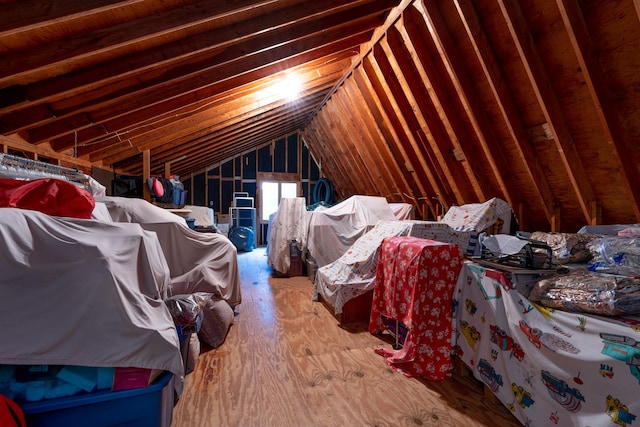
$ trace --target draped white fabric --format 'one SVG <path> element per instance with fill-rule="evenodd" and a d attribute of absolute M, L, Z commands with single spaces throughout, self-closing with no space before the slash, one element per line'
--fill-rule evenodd
<path fill-rule="evenodd" d="M 144 230 L 137 224 L 120 224 L 97 221 L 54 217 L 36 211 L 2 208 L 0 212 L 0 298 L 3 306 L 0 315 L 0 364 L 51 364 L 107 367 L 126 366 L 167 370 L 182 377 L 183 367 L 175 325 L 163 301 L 169 287 L 169 270 L 155 233 Z"/>
<path fill-rule="evenodd" d="M 307 248 L 307 241 L 308 225 L 311 213 L 306 210 L 306 200 L 302 197 L 296 198 L 282 198 L 279 207 L 270 223 L 268 246 L 268 265 L 276 271 L 283 274 L 287 273 L 290 267 L 290 244 L 293 239 L 296 239 L 299 249 L 304 253 Z"/>
<path fill-rule="evenodd" d="M 319 268 L 338 259 L 357 239 L 375 226 L 378 221 L 385 220 L 394 221 L 396 217 L 384 197 L 366 196 L 356 195 L 336 205 L 321 211 L 313 211 L 309 223 L 309 229 L 307 245 L 310 254 L 316 262 Z"/>
<path fill-rule="evenodd" d="M 143 200 L 118 197 L 107 197 L 96 200 L 106 205 L 113 220 L 117 222 L 138 222 L 142 228 L 156 233 L 170 271 L 171 294 L 202 292 L 210 293 L 219 299 L 223 299 L 233 306 L 241 303 L 241 290 L 236 247 L 224 236 L 217 233 L 200 233 L 190 229 L 183 218 Z"/>

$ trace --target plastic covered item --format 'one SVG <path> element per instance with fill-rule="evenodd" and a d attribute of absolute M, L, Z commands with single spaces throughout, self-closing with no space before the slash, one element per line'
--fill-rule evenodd
<path fill-rule="evenodd" d="M 586 263 L 594 257 L 589 247 L 590 241 L 603 237 L 602 235 L 583 233 L 573 233 L 543 232 L 538 231 L 531 234 L 529 239 L 546 243 L 552 250 L 554 263 L 564 264 L 577 263 Z"/>
<path fill-rule="evenodd" d="M 593 240 L 590 245 L 590 249 L 594 257 L 588 265 L 588 270 L 598 272 L 630 276 L 640 276 L 640 237 L 632 236 L 612 236 Z"/>
<path fill-rule="evenodd" d="M 541 280 L 533 287 L 529 296 L 529 300 L 551 308 L 574 312 L 581 312 L 609 316 L 640 314 L 640 279 L 621 276 L 605 275 L 590 272 L 584 269 L 571 270 L 566 274 L 560 274 Z"/>
<path fill-rule="evenodd" d="M 196 321 L 198 316 L 201 312 L 207 301 L 211 296 L 211 294 L 201 293 L 195 293 L 193 294 L 181 294 L 172 296 L 164 300 L 164 301 L 168 308 L 174 322 L 176 326 L 186 326 L 193 325 Z"/>

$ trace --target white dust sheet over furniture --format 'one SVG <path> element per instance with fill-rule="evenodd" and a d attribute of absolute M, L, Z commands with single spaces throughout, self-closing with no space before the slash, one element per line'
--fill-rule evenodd
<path fill-rule="evenodd" d="M 195 219 L 195 226 L 209 227 L 213 227 L 215 225 L 213 209 L 203 206 L 189 205 L 185 205 L 184 208 L 185 210 L 190 211 L 184 216 Z"/>
<path fill-rule="evenodd" d="M 309 221 L 311 213 L 306 210 L 306 199 L 302 197 L 296 198 L 285 198 L 281 199 L 278 209 L 270 222 L 268 245 L 268 265 L 276 271 L 283 274 L 288 273 L 290 266 L 290 244 L 292 239 L 296 239 L 299 249 L 304 253 L 307 247 L 307 237 Z"/>
<path fill-rule="evenodd" d="M 456 230 L 465 231 L 473 231 L 480 232 L 492 225 L 498 220 L 502 220 L 503 224 L 502 228 L 503 232 L 508 233 L 511 225 L 512 209 L 510 205 L 503 200 L 498 198 L 493 198 L 481 203 L 466 204 L 461 206 L 451 206 L 441 221 Z"/>
<path fill-rule="evenodd" d="M 174 323 L 163 301 L 169 284 L 169 270 L 155 234 L 144 230 L 138 224 L 118 224 L 87 220 L 53 217 L 36 211 L 2 208 L 0 212 L 0 299 L 2 306 L 0 313 L 0 364 L 71 365 L 106 367 L 128 366 L 171 371 L 181 377 L 183 373 L 183 365 Z"/>
<path fill-rule="evenodd" d="M 413 226 L 410 222 L 398 221 L 380 221 L 376 226 L 360 238 L 337 260 L 318 269 L 314 283 L 312 300 L 319 301 L 319 294 L 327 303 L 333 307 L 336 315 L 342 314 L 344 306 L 347 302 L 373 289 L 378 261 L 378 250 L 384 238 L 395 236 L 403 236 L 408 234 Z"/>
<path fill-rule="evenodd" d="M 396 220 L 395 215 L 384 197 L 366 196 L 357 195 L 326 209 L 313 211 L 309 223 L 307 246 L 310 255 L 315 261 L 319 268 L 338 259 L 357 239 L 375 226 L 380 220 Z"/>
<path fill-rule="evenodd" d="M 106 197 L 96 200 L 107 206 L 113 221 L 138 223 L 145 229 L 156 233 L 170 271 L 170 291 L 172 295 L 200 292 L 211 293 L 216 298 L 225 300 L 233 307 L 241 302 L 241 290 L 236 248 L 226 237 L 217 233 L 200 233 L 190 229 L 183 218 L 141 199 L 132 199 L 117 197 Z"/>
<path fill-rule="evenodd" d="M 455 352 L 473 372 L 474 376 L 484 382 L 504 405 L 525 425 L 538 426 L 586 426 L 635 425 L 640 414 L 640 401 L 637 397 L 640 386 L 640 349 L 638 328 L 640 316 L 610 317 L 557 310 L 535 306 L 509 282 L 501 272 L 472 263 L 466 263 L 461 272 L 454 293 Z"/>
<path fill-rule="evenodd" d="M 415 220 L 415 210 L 413 205 L 406 203 L 388 203 L 393 212 L 396 219 L 403 221 L 404 220 Z"/>
<path fill-rule="evenodd" d="M 477 234 L 473 232 L 454 230 L 446 224 L 437 222 L 423 221 L 379 221 L 376 226 L 361 237 L 337 260 L 318 269 L 314 283 L 313 299 L 318 301 L 318 294 L 334 308 L 336 315 L 341 314 L 344 306 L 347 302 L 373 289 L 378 259 L 378 250 L 384 238 L 389 237 L 406 235 L 458 245 L 463 254 L 470 250 L 472 255 L 477 239 Z"/>

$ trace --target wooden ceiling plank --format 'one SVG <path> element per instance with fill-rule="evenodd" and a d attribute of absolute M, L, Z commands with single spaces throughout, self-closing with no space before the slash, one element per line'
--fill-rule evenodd
<path fill-rule="evenodd" d="M 92 125 L 93 122 L 89 114 L 81 112 L 68 117 L 63 121 L 56 121 L 41 125 L 26 131 L 29 136 L 29 141 L 34 144 L 40 144 L 48 141 L 53 138 L 70 133 L 72 136 L 78 130 Z"/>
<path fill-rule="evenodd" d="M 174 117 L 172 121 L 162 124 L 156 121 L 153 126 L 142 132 L 133 131 L 128 133 L 127 137 L 133 145 L 144 146 L 146 140 L 153 144 L 142 149 L 146 149 L 161 145 L 167 142 L 182 138 L 193 133 L 197 135 L 215 131 L 219 127 L 228 126 L 251 117 L 258 117 L 272 109 L 287 105 L 288 101 L 281 98 L 282 94 L 274 94 L 271 98 L 250 99 L 252 97 L 241 97 L 230 100 L 221 99 L 208 105 L 199 112 L 191 112 L 183 118 L 178 119 Z M 313 92 L 309 91 L 304 98 L 295 101 L 296 108 L 303 108 L 305 104 L 317 102 L 319 96 Z M 323 86 L 313 89 L 321 91 L 323 95 L 333 82 L 327 82 Z"/>
<path fill-rule="evenodd" d="M 445 194 L 431 174 L 431 170 L 425 167 L 424 159 L 418 153 L 405 132 L 401 121 L 398 116 L 397 109 L 383 84 L 383 75 L 371 55 L 363 60 L 363 74 L 366 78 L 367 83 L 372 89 L 372 95 L 375 99 L 376 104 L 385 119 L 383 123 L 387 133 L 394 136 L 386 141 L 388 145 L 395 148 L 406 155 L 406 159 L 402 164 L 408 174 L 407 178 L 421 191 L 413 196 L 414 200 L 424 199 L 430 202 L 433 194 L 444 199 Z M 435 212 L 432 202 L 430 208 Z M 405 159 L 404 155 L 396 160 Z"/>
<path fill-rule="evenodd" d="M 608 88 L 606 77 L 594 50 L 589 31 L 577 1 L 573 0 L 556 0 L 557 4 L 575 53 L 577 57 L 588 88 L 595 105 L 601 126 L 606 136 L 608 145 L 611 149 L 614 155 L 620 171 L 627 195 L 632 203 L 636 220 L 640 223 L 640 175 L 637 165 L 634 161 L 634 157 L 629 148 L 633 145 L 625 132 L 618 113 L 616 103 Z M 592 222 L 598 218 L 592 216 Z"/>
<path fill-rule="evenodd" d="M 134 144 L 141 149 L 162 149 L 181 150 L 188 144 L 197 143 L 202 138 L 211 139 L 230 131 L 244 131 L 250 134 L 251 126 L 257 122 L 273 121 L 275 120 L 282 124 L 287 122 L 299 115 L 307 114 L 312 107 L 298 106 L 291 110 L 288 105 L 280 101 L 265 107 L 265 111 L 258 114 L 254 111 L 248 111 L 236 117 L 219 121 L 215 118 L 204 121 L 200 125 L 190 129 L 188 128 L 176 131 L 170 134 L 165 130 L 166 136 L 156 138 L 148 137 L 142 142 L 136 142 L 134 139 Z M 318 100 L 322 94 L 315 96 Z M 211 113 L 215 117 L 215 111 Z"/>
<path fill-rule="evenodd" d="M 210 70 L 202 75 L 196 76 L 181 84 L 176 81 L 148 88 L 142 93 L 136 93 L 110 100 L 108 105 L 101 105 L 102 110 L 91 111 L 92 122 L 98 123 L 121 116 L 133 114 L 141 108 L 149 108 L 157 103 L 174 104 L 173 97 L 183 98 L 193 92 L 200 92 L 199 97 L 213 88 L 213 94 L 229 90 L 229 79 L 233 80 L 237 83 L 248 80 L 244 74 L 253 70 L 261 70 L 252 75 L 253 79 L 268 76 L 277 68 L 298 65 L 312 59 L 316 59 L 332 52 L 343 51 L 345 46 L 356 46 L 363 41 L 370 38 L 370 34 L 360 33 L 355 35 L 325 44 L 326 40 L 313 38 L 291 46 L 287 45 L 274 51 L 268 50 L 232 63 L 220 69 Z M 174 110 L 182 105 L 175 105 Z M 57 120 L 64 123 L 64 118 Z M 40 139 L 47 139 L 44 135 Z M 270 63 L 273 67 L 267 68 Z M 322 47 L 316 48 L 320 43 Z M 213 82 L 208 84 L 202 82 Z"/>
<path fill-rule="evenodd" d="M 377 125 L 371 114 L 367 109 L 362 108 L 357 110 L 353 109 L 350 118 L 354 131 L 360 138 L 360 143 L 359 152 L 368 152 L 370 156 L 370 160 L 376 168 L 382 168 L 377 173 L 377 178 L 376 183 L 383 182 L 387 185 L 388 189 L 384 196 L 389 198 L 396 194 L 402 196 L 403 193 L 410 192 L 409 187 L 396 162 L 393 160 L 388 151 L 380 150 L 382 143 Z M 342 87 L 342 101 L 345 107 L 357 105 L 361 106 L 365 105 L 365 101 L 356 84 L 353 77 L 346 79 Z"/>
<path fill-rule="evenodd" d="M 591 211 L 591 203 L 595 201 L 595 196 L 585 170 L 567 126 L 558 100 L 555 94 L 541 58 L 521 9 L 517 3 L 503 0 L 497 0 L 500 8 L 516 47 L 540 106 L 552 132 L 557 149 L 559 159 L 568 176 L 571 186 L 587 224 L 592 224 Z"/>
<path fill-rule="evenodd" d="M 455 5 L 459 16 L 467 32 L 468 37 L 474 48 L 478 60 L 482 67 L 484 75 L 490 86 L 496 103 L 504 119 L 505 124 L 514 142 L 516 156 L 520 159 L 519 167 L 524 170 L 529 178 L 529 184 L 535 191 L 538 196 L 538 202 L 549 222 L 554 212 L 556 201 L 539 159 L 531 145 L 524 124 L 512 95 L 508 88 L 505 78 L 488 38 L 483 29 L 472 0 L 455 0 Z"/>
<path fill-rule="evenodd" d="M 336 138 L 335 120 L 328 114 L 323 114 L 318 116 L 318 126 L 323 135 L 322 146 L 323 151 L 328 147 L 332 148 L 333 157 L 337 167 L 342 171 L 342 175 L 345 180 L 341 183 L 343 190 L 347 191 L 347 196 L 358 194 L 362 194 L 363 188 L 366 188 L 369 182 L 368 177 L 362 173 L 360 166 L 355 160 L 343 143 L 340 137 Z M 329 102 L 324 106 L 331 108 Z"/>
<path fill-rule="evenodd" d="M 256 133 L 256 126 L 264 126 L 265 123 L 276 123 L 280 124 L 298 120 L 298 117 L 306 115 L 312 107 L 301 110 L 296 109 L 293 114 L 285 109 L 274 108 L 258 117 L 239 117 L 230 121 L 224 126 L 218 129 L 214 128 L 206 129 L 201 132 L 194 132 L 185 136 L 172 138 L 171 142 L 142 146 L 142 148 L 153 149 L 154 157 L 158 159 L 158 154 L 169 151 L 173 153 L 188 154 L 187 150 L 199 149 L 204 144 L 208 145 L 212 141 L 217 143 L 218 141 L 230 140 L 230 135 L 234 138 L 247 139 L 242 135 L 252 135 Z M 257 131 L 265 132 L 262 128 Z"/>
<path fill-rule="evenodd" d="M 203 167 L 207 166 L 206 161 L 218 162 L 224 158 L 217 149 L 226 145 L 236 146 L 246 140 L 255 145 L 259 141 L 273 139 L 297 129 L 309 110 L 289 114 L 285 111 L 279 113 L 271 112 L 269 117 L 257 122 L 250 123 L 246 122 L 225 128 L 221 131 L 204 134 L 197 138 L 189 140 L 185 143 L 177 142 L 153 147 L 154 162 L 163 161 L 168 157 L 162 153 L 170 153 L 170 157 L 193 154 L 195 160 Z M 121 164 L 125 159 L 116 159 L 110 158 L 109 161 Z M 287 120 L 293 122 L 283 125 L 282 115 L 287 115 Z M 204 146 L 210 154 L 205 155 L 201 154 Z"/>
<path fill-rule="evenodd" d="M 45 104 L 41 104 L 30 108 L 29 114 L 16 114 L 18 115 L 9 114 L 5 115 L 0 118 L 0 134 L 6 134 L 17 133 L 25 130 L 32 126 L 44 125 L 55 119 L 55 113 Z"/>
<path fill-rule="evenodd" d="M 493 181 L 497 182 L 502 197 L 513 206 L 519 204 L 520 198 L 514 182 L 504 177 L 509 169 L 496 135 L 486 116 L 485 107 L 477 96 L 473 81 L 463 60 L 458 53 L 457 45 L 452 36 L 439 9 L 434 2 L 426 2 L 422 0 L 417 4 L 419 8 L 415 9 L 411 8 L 406 11 L 407 17 L 413 17 L 410 22 L 414 25 L 422 27 L 420 33 L 431 34 L 430 41 L 440 53 L 436 58 L 440 58 L 442 64 L 447 71 L 458 97 L 453 97 L 461 103 L 471 124 L 469 131 L 473 130 L 474 139 L 479 143 L 480 149 L 475 154 L 471 144 L 465 144 L 462 152 L 470 153 L 472 157 L 467 157 L 467 161 L 486 162 L 490 170 Z M 481 175 L 476 175 L 472 178 L 483 188 L 489 187 Z M 495 194 L 484 194 L 484 199 L 496 196 Z M 423 14 L 423 20 L 418 19 L 419 14 Z"/>
<path fill-rule="evenodd" d="M 174 145 L 169 145 L 167 148 L 171 147 L 172 157 L 185 155 L 190 152 L 194 153 L 201 152 L 192 161 L 202 163 L 206 156 L 202 153 L 204 148 L 211 150 L 216 146 L 222 146 L 226 144 L 234 145 L 243 140 L 249 139 L 255 142 L 260 138 L 264 139 L 273 139 L 274 135 L 280 135 L 286 133 L 287 129 L 283 128 L 280 122 L 265 121 L 245 126 L 241 131 L 244 136 L 238 135 L 238 131 L 234 132 L 230 130 L 224 133 L 217 133 L 213 135 L 204 135 L 186 146 L 179 149 Z M 91 158 L 94 162 L 100 160 L 107 164 L 114 164 L 123 162 L 127 158 L 135 156 L 137 152 L 149 150 L 154 153 L 153 168 L 157 167 L 155 155 L 157 147 L 148 148 L 145 150 L 140 147 L 134 146 L 132 149 L 118 153 L 106 153 L 100 157 L 98 154 L 93 154 Z M 215 158 L 219 161 L 219 154 L 214 151 L 208 158 Z M 200 166 L 205 167 L 206 163 Z"/>
<path fill-rule="evenodd" d="M 342 51 L 336 45 L 330 44 L 319 49 L 314 49 L 313 40 L 308 43 L 275 52 L 265 51 L 239 63 L 225 67 L 214 74 L 191 79 L 188 87 L 178 84 L 173 86 L 165 85 L 127 97 L 127 99 L 118 98 L 111 102 L 111 107 L 100 111 L 92 112 L 91 118 L 93 123 L 101 123 L 106 120 L 133 114 L 138 116 L 137 120 L 142 120 L 137 110 L 151 108 L 156 104 L 171 105 L 173 109 L 179 108 L 183 105 L 177 105 L 174 96 L 191 103 L 194 97 L 203 98 L 208 92 L 211 96 L 230 89 L 228 79 L 235 79 L 236 86 L 241 82 L 247 82 L 254 79 L 268 76 L 278 67 L 299 65 L 309 60 L 324 56 L 333 51 Z M 347 43 L 351 46 L 357 45 L 362 41 L 367 39 L 371 36 L 363 33 L 334 42 L 336 44 Z M 62 128 L 67 126 L 67 133 L 71 133 L 74 128 L 64 124 L 64 118 L 52 123 L 59 123 L 55 128 Z M 44 133 L 38 133 L 40 141 L 48 140 Z M 248 78 L 244 74 L 253 69 L 258 70 Z M 203 81 L 211 81 L 215 83 L 203 86 Z M 158 113 L 154 113 L 150 118 L 156 117 Z M 270 68 L 265 66 L 271 64 Z"/>
<path fill-rule="evenodd" d="M 326 15 L 346 2 L 333 0 L 320 2 L 315 1 L 307 3 L 303 6 L 299 4 L 245 21 L 204 33 L 186 37 L 172 43 L 147 49 L 71 73 L 42 80 L 19 87 L 24 94 L 23 98 L 28 99 L 30 104 L 44 102 L 53 102 L 61 98 L 79 94 L 134 75 L 156 69 L 169 69 L 188 58 L 205 57 L 215 52 L 218 47 L 230 46 L 249 39 L 257 33 L 265 32 L 270 29 L 285 28 L 288 24 L 315 17 L 332 21 Z M 369 6 L 369 14 L 379 13 L 385 10 L 383 2 L 377 2 Z M 6 113 L 11 104 L 8 100 L 5 104 L 0 101 L 0 113 Z M 0 100 L 9 98 L 4 94 L 6 90 L 0 90 Z M 353 12 L 362 14 L 362 10 L 357 10 Z M 14 102 L 21 102 L 23 99 L 18 99 Z"/>
<path fill-rule="evenodd" d="M 357 129 L 350 128 L 351 122 L 349 119 L 351 116 L 340 101 L 341 96 L 333 96 L 325 106 L 324 115 L 331 126 L 333 139 L 335 144 L 339 145 L 345 154 L 342 161 L 351 165 L 353 175 L 357 178 L 356 181 L 359 185 L 358 190 L 358 194 L 382 195 L 379 188 L 376 184 L 379 180 L 379 173 L 376 166 L 371 164 L 369 157 L 369 150 L 360 151 L 356 142 L 356 136 L 361 134 Z"/>
<path fill-rule="evenodd" d="M 455 146 L 459 146 L 457 135 L 450 135 L 444 124 L 448 117 L 442 117 L 435 106 L 423 79 L 416 67 L 415 59 L 407 49 L 406 41 L 395 26 L 389 28 L 386 39 L 398 69 L 395 74 L 405 82 L 401 85 L 405 90 L 407 96 L 411 98 L 411 105 L 417 106 L 415 114 L 419 121 L 418 128 L 414 131 L 418 136 L 417 138 L 429 153 L 433 159 L 432 163 L 439 165 L 440 169 L 434 170 L 440 181 L 449 183 L 457 203 L 462 204 L 477 197 L 480 201 L 484 198 L 482 190 L 474 178 L 468 162 L 458 162 L 451 153 Z M 440 80 L 438 84 L 445 84 Z M 448 103 L 447 99 L 442 101 Z"/>
<path fill-rule="evenodd" d="M 325 46 L 341 41 L 345 43 L 356 38 L 356 35 L 370 37 L 370 33 L 377 22 L 377 16 L 364 18 L 351 26 L 341 26 L 324 29 L 324 23 L 299 25 L 277 34 L 266 34 L 234 46 L 209 53 L 202 60 L 195 62 L 185 60 L 173 67 L 143 74 L 136 77 L 119 81 L 112 85 L 106 85 L 95 91 L 84 93 L 82 97 L 75 97 L 52 103 L 51 108 L 59 118 L 78 110 L 104 110 L 104 106 L 113 105 L 115 100 L 126 98 L 130 99 L 141 98 L 146 101 L 150 92 L 161 91 L 165 92 L 177 87 L 183 92 L 196 90 L 204 86 L 209 82 L 220 82 L 246 72 L 303 52 L 316 49 L 320 50 Z M 245 68 L 242 64 L 252 64 L 251 68 Z M 244 54 L 238 55 L 238 50 Z M 96 113 L 98 121 L 100 115 Z"/>
<path fill-rule="evenodd" d="M 432 191 L 435 195 L 441 193 L 441 189 L 428 168 L 424 167 L 423 160 L 416 151 L 415 147 L 411 144 L 398 115 L 398 111 L 394 106 L 383 85 L 382 78 L 378 71 L 379 70 L 370 54 L 362 62 L 361 72 L 356 71 L 356 81 L 362 93 L 367 95 L 368 106 L 380 128 L 390 149 L 394 154 L 395 161 L 399 163 L 405 179 L 413 184 L 412 188 L 414 192 L 412 196 L 415 198 L 428 196 Z"/>
<path fill-rule="evenodd" d="M 390 11 L 383 24 L 376 28 L 371 38 L 368 42 L 364 43 L 357 58 L 355 58 L 351 66 L 346 69 L 342 78 L 337 81 L 335 86 L 329 93 L 324 101 L 318 105 L 315 112 L 310 116 L 309 121 L 310 122 L 324 104 L 341 86 L 344 80 L 350 76 L 356 68 L 360 66 L 364 58 L 368 56 L 372 51 L 374 46 L 386 35 L 387 29 L 397 21 L 401 15 L 404 9 L 408 7 L 414 0 L 400 0 L 399 4 Z"/>
<path fill-rule="evenodd" d="M 136 135 L 141 131 L 147 132 L 147 128 L 154 127 L 164 120 L 173 120 L 177 117 L 181 118 L 192 114 L 196 114 L 204 109 L 210 109 L 218 105 L 223 105 L 232 94 L 228 91 L 214 94 L 200 92 L 187 94 L 176 102 L 177 108 L 173 109 L 163 104 L 156 104 L 138 114 L 133 113 L 108 120 L 101 124 L 94 125 L 95 130 L 86 128 L 78 132 L 78 140 L 81 145 L 94 143 L 108 138 L 113 139 L 121 135 Z M 237 87 L 233 91 L 233 96 L 241 96 L 245 93 L 250 94 L 273 84 L 272 79 L 261 78 L 256 72 L 246 75 L 242 82 L 249 80 L 245 85 L 239 82 Z M 73 146 L 73 138 L 68 135 L 52 141 L 52 146 L 60 150 Z M 325 70 L 322 64 L 327 58 L 321 58 L 302 65 L 317 70 Z M 337 65 L 341 63 L 341 58 L 349 58 L 351 54 L 342 53 L 335 57 Z M 105 136 L 105 128 L 109 131 Z M 291 69 L 294 73 L 297 68 Z M 244 105 L 247 101 L 241 101 Z"/>
<path fill-rule="evenodd" d="M 58 0 L 54 1 L 32 0 L 20 0 L 21 7 L 17 8 L 11 3 L 0 3 L 0 38 L 19 33 L 23 33 L 35 28 L 45 26 L 50 23 L 68 22 L 92 14 L 97 14 L 114 9 L 130 6 L 135 3 L 140 3 L 145 0 L 126 0 L 122 1 L 104 0 L 84 0 L 80 2 L 76 0 Z"/>
<path fill-rule="evenodd" d="M 377 83 L 375 74 L 372 81 L 365 73 L 365 66 L 357 68 L 353 73 L 353 78 L 365 103 L 364 103 L 377 125 L 377 129 L 381 136 L 383 145 L 389 153 L 394 162 L 411 191 L 407 196 L 415 200 L 428 194 L 428 190 L 423 187 L 422 181 L 416 180 L 407 166 L 414 170 L 411 157 L 404 149 L 401 144 L 396 143 L 395 132 L 386 115 L 383 102 L 378 99 L 376 89 L 372 86 Z M 369 72 L 374 73 L 371 66 Z"/>
<path fill-rule="evenodd" d="M 341 189 L 341 193 L 353 193 L 353 184 L 347 170 L 343 170 L 343 163 L 336 161 L 336 154 L 334 144 L 323 144 L 328 138 L 321 123 L 314 121 L 313 124 L 305 128 L 305 134 L 311 141 L 308 146 L 314 157 L 319 163 L 321 175 L 330 179 L 335 183 L 340 183 Z"/>
<path fill-rule="evenodd" d="M 80 69 L 87 59 L 100 54 L 107 54 L 114 49 L 127 49 L 127 54 L 137 50 L 136 45 L 160 36 L 172 33 L 176 35 L 190 27 L 206 25 L 214 20 L 248 8 L 254 8 L 262 4 L 268 4 L 273 1 L 265 0 L 258 4 L 251 0 L 237 0 L 232 3 L 213 1 L 203 2 L 165 11 L 79 35 L 68 39 L 62 44 L 57 40 L 39 45 L 31 49 L 8 53 L 0 57 L 0 85 L 5 85 L 9 82 L 15 82 L 17 74 L 22 79 L 28 80 L 30 75 L 38 72 L 41 78 L 45 73 L 48 77 L 57 75 L 61 65 L 65 70 Z M 203 14 L 203 7 L 206 7 L 207 13 Z"/>
<path fill-rule="evenodd" d="M 380 71 L 381 81 L 386 87 L 385 93 L 389 93 L 387 100 L 387 116 L 393 119 L 391 123 L 400 139 L 402 146 L 415 156 L 417 163 L 415 170 L 416 179 L 425 180 L 429 182 L 439 198 L 449 193 L 442 188 L 450 189 L 448 183 L 444 182 L 434 175 L 434 171 L 439 170 L 440 166 L 435 163 L 428 148 L 424 144 L 416 142 L 416 132 L 419 128 L 413 110 L 406 97 L 400 83 L 382 46 L 378 44 L 374 49 L 373 54 L 375 63 Z M 407 120 L 412 121 L 407 124 Z"/>

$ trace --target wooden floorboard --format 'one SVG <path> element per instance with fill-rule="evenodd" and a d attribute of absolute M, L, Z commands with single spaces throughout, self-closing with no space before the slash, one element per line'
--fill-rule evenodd
<path fill-rule="evenodd" d="M 237 315 L 224 343 L 216 349 L 203 348 L 195 370 L 186 377 L 183 393 L 174 407 L 172 427 L 241 426 L 320 426 L 520 426 L 504 406 L 488 402 L 483 395 L 483 387 L 474 380 L 456 375 L 450 380 L 431 382 L 405 377 L 389 368 L 382 357 L 373 352 L 373 348 L 389 345 L 389 339 L 368 334 L 365 324 L 338 325 L 336 318 L 320 303 L 311 300 L 312 282 L 306 277 L 272 278 L 263 247 L 239 255 L 243 302 L 236 309 Z"/>

